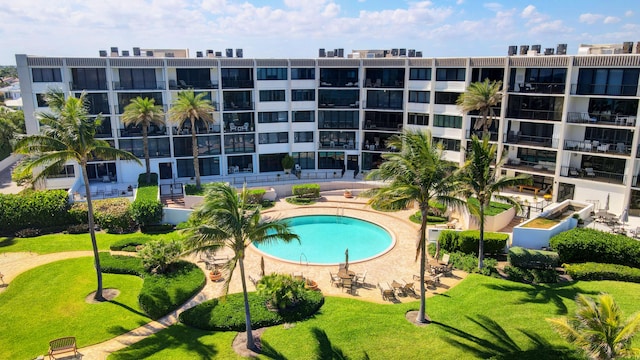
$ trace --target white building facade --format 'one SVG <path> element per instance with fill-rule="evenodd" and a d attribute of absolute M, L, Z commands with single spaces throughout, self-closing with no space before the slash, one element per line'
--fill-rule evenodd
<path fill-rule="evenodd" d="M 512 175 L 521 173 L 533 175 L 535 188 L 549 191 L 555 201 L 570 199 L 592 202 L 601 207 L 609 196 L 610 211 L 619 213 L 628 205 L 631 215 L 640 215 L 640 167 L 638 107 L 639 100 L 640 54 L 576 55 L 542 55 L 538 53 L 498 57 L 428 58 L 402 56 L 375 58 L 370 57 L 298 59 L 256 59 L 210 56 L 190 58 L 186 52 L 160 54 L 147 51 L 137 56 L 103 56 L 92 58 L 16 56 L 28 134 L 40 131 L 35 113 L 48 110 L 42 96 L 49 88 L 58 88 L 74 96 L 86 92 L 91 115 L 103 114 L 104 120 L 98 135 L 116 147 L 130 151 L 142 158 L 141 130 L 134 127 L 125 127 L 120 120 L 124 107 L 137 96 L 154 98 L 167 112 L 179 90 L 188 89 L 203 93 L 214 104 L 216 124 L 211 126 L 198 125 L 198 145 L 202 181 L 219 181 L 231 176 L 267 176 L 282 173 L 281 158 L 290 153 L 305 173 L 339 173 L 342 167 L 367 171 L 381 164 L 383 153 L 394 150 L 386 147 L 385 140 L 407 128 L 427 129 L 445 146 L 447 159 L 463 164 L 467 142 L 473 134 L 478 115 L 461 113 L 455 102 L 469 84 L 486 78 L 502 81 L 505 94 L 501 106 L 495 109 L 496 119 L 490 129 L 492 139 L 507 158 L 502 172 Z M 149 139 L 152 171 L 159 173 L 161 182 L 189 181 L 193 174 L 190 130 L 168 124 L 150 129 Z M 119 183 L 134 183 L 144 168 L 127 162 L 95 161 L 88 166 L 90 181 L 101 181 L 106 177 Z M 80 172 L 71 165 L 50 187 L 69 187 Z"/>

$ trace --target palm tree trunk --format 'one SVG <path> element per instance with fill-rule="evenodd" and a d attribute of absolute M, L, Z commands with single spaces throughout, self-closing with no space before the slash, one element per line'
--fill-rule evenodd
<path fill-rule="evenodd" d="M 239 265 L 241 274 L 241 280 L 243 292 L 245 313 L 245 317 L 247 340 L 247 349 L 251 349 L 251 350 L 255 349 L 255 345 L 252 332 L 251 319 L 249 306 L 248 295 L 246 284 L 243 259 L 241 256 L 238 261 L 239 261 Z"/>
<path fill-rule="evenodd" d="M 485 205 L 481 201 L 480 206 L 480 221 L 479 240 L 479 244 L 478 265 L 478 269 L 482 269 L 484 265 L 483 266 L 484 252 L 484 237 L 485 215 L 484 217 L 485 209 Z"/>
<path fill-rule="evenodd" d="M 488 112 L 487 110 L 483 110 L 482 116 L 483 122 L 483 138 L 489 135 L 488 120 Z"/>
<path fill-rule="evenodd" d="M 146 174 L 146 183 L 149 184 L 150 182 L 150 159 L 148 143 L 148 125 L 143 125 L 142 127 L 143 145 L 143 151 L 145 160 Z"/>
<path fill-rule="evenodd" d="M 201 188 L 200 171 L 199 167 L 198 152 L 198 147 L 196 133 L 195 120 L 194 116 L 190 118 L 191 124 L 191 132 L 192 146 L 192 150 L 194 161 L 193 165 L 194 167 L 194 174 L 196 181 L 196 187 L 199 191 Z"/>
<path fill-rule="evenodd" d="M 97 277 L 97 289 L 94 298 L 97 301 L 104 301 L 106 300 L 103 295 L 103 288 L 101 268 L 97 243 L 95 232 L 94 216 L 89 181 L 86 168 L 86 161 L 84 161 L 80 164 L 82 171 L 83 179 L 85 184 L 85 188 L 88 211 L 88 224 L 94 257 L 94 265 Z"/>
<path fill-rule="evenodd" d="M 420 304 L 419 309 L 416 320 L 421 323 L 425 323 L 428 322 L 426 315 L 426 291 L 424 278 L 425 274 L 426 252 L 426 234 L 428 222 L 427 223 L 428 207 L 427 205 L 427 209 L 421 209 L 422 218 L 420 232 L 420 277 Z"/>

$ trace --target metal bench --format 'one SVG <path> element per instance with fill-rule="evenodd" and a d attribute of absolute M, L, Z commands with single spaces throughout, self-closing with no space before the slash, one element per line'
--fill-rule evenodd
<path fill-rule="evenodd" d="M 74 337 L 64 337 L 49 341 L 49 345 L 50 343 L 48 355 L 50 359 L 55 359 L 54 355 L 57 355 L 63 353 L 74 352 L 74 359 L 77 355 L 76 338 Z"/>

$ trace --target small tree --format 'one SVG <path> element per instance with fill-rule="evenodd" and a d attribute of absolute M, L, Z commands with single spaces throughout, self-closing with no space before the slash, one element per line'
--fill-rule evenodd
<path fill-rule="evenodd" d="M 293 157 L 291 155 L 287 154 L 282 158 L 281 162 L 284 170 L 287 175 L 293 167 L 295 162 Z"/>
<path fill-rule="evenodd" d="M 302 299 L 303 293 L 306 291 L 304 286 L 305 282 L 302 280 L 294 280 L 290 275 L 276 274 L 271 274 L 262 278 L 257 285 L 257 290 L 258 294 L 269 298 L 269 303 L 275 308 L 282 310 L 288 307 L 293 306 Z"/>
<path fill-rule="evenodd" d="M 157 240 L 155 241 L 148 242 L 138 254 L 142 261 L 143 266 L 148 272 L 163 273 L 168 271 L 170 265 L 177 262 L 182 252 L 182 247 L 180 243 L 176 241 L 165 242 Z"/>

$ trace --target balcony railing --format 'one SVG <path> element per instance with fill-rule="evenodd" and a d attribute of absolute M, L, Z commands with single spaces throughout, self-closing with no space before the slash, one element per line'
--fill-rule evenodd
<path fill-rule="evenodd" d="M 78 84 L 74 82 L 69 82 L 69 88 L 72 90 L 99 90 L 106 91 L 107 89 L 107 83 L 102 83 L 88 84 L 86 83 L 82 84 Z"/>
<path fill-rule="evenodd" d="M 556 111 L 552 110 L 523 110 L 514 110 L 508 111 L 507 116 L 508 118 L 525 119 L 542 120 L 561 121 L 561 112 Z"/>
<path fill-rule="evenodd" d="M 113 83 L 113 89 L 116 90 L 165 90 L 165 83 L 157 81 L 146 81 L 143 83 L 126 83 L 115 81 Z"/>
<path fill-rule="evenodd" d="M 602 171 L 591 168 L 586 168 L 582 169 L 573 167 L 565 166 L 561 166 L 561 175 L 569 177 L 586 179 L 615 184 L 625 184 L 625 178 L 624 174 Z"/>
<path fill-rule="evenodd" d="M 386 131 L 402 131 L 403 127 L 403 123 L 379 123 L 368 121 L 364 125 L 363 129 L 365 130 Z"/>
<path fill-rule="evenodd" d="M 358 87 L 360 82 L 356 79 L 349 80 L 339 79 L 325 78 L 327 79 L 321 79 L 320 82 L 320 87 Z"/>
<path fill-rule="evenodd" d="M 223 89 L 227 89 L 248 88 L 253 88 L 254 86 L 254 82 L 253 80 L 245 79 L 224 79 L 223 77 L 222 81 L 222 85 Z"/>
<path fill-rule="evenodd" d="M 196 129 L 196 134 L 200 135 L 201 134 L 219 134 L 221 130 L 221 126 L 218 124 L 212 124 L 207 127 L 203 127 L 197 126 Z M 185 128 L 187 127 L 182 128 L 172 127 L 172 131 L 173 135 L 186 135 L 190 136 L 191 132 L 190 128 Z"/>
<path fill-rule="evenodd" d="M 120 137 L 142 137 L 142 129 L 138 128 L 129 128 L 127 129 L 118 129 L 119 131 Z M 153 128 L 148 130 L 148 136 L 162 136 L 167 135 L 167 129 L 168 128 L 165 127 L 161 128 Z"/>
<path fill-rule="evenodd" d="M 254 102 L 252 101 L 236 102 L 229 101 L 224 103 L 224 110 L 227 111 L 249 110 L 253 110 L 254 108 Z"/>
<path fill-rule="evenodd" d="M 485 133 L 481 130 L 470 130 L 470 129 L 466 131 L 466 139 L 471 139 L 472 135 L 476 135 L 478 138 L 482 139 Z M 496 131 L 490 131 L 488 132 L 489 136 L 489 140 L 492 141 L 498 141 L 498 132 Z"/>
<path fill-rule="evenodd" d="M 551 137 L 536 136 L 530 135 L 522 135 L 524 134 L 510 132 L 510 133 L 504 135 L 503 140 L 504 142 L 513 144 L 530 145 L 535 146 L 557 148 L 558 146 L 559 139 Z"/>
<path fill-rule="evenodd" d="M 626 126 L 636 127 L 635 126 L 637 118 L 635 115 L 611 114 L 580 112 L 569 112 L 567 115 L 567 123 L 579 123 L 595 125 L 603 125 Z"/>
<path fill-rule="evenodd" d="M 615 144 L 609 143 L 602 143 L 596 140 L 593 141 L 589 140 L 582 141 L 574 140 L 565 140 L 564 147 L 565 150 L 570 150 L 574 151 L 594 153 L 623 155 L 629 156 L 631 152 L 631 146 L 620 142 Z"/>
<path fill-rule="evenodd" d="M 622 85 L 600 84 L 571 84 L 571 95 L 600 95 L 623 96 L 636 96 L 638 85 Z"/>
<path fill-rule="evenodd" d="M 343 108 L 341 109 L 350 108 L 359 108 L 359 106 L 360 102 L 356 100 L 354 101 L 348 100 L 350 101 L 343 101 L 323 102 L 319 103 L 318 106 L 320 108 Z"/>
<path fill-rule="evenodd" d="M 95 137 L 100 138 L 109 138 L 113 137 L 113 135 L 111 129 L 100 129 L 98 128 L 95 134 Z"/>
<path fill-rule="evenodd" d="M 177 80 L 169 80 L 169 89 L 172 90 L 195 89 L 218 89 L 219 85 L 218 82 L 214 82 L 210 80 L 199 80 L 193 81 Z"/>
<path fill-rule="evenodd" d="M 536 162 L 522 160 L 518 158 L 509 158 L 503 167 L 507 168 L 523 170 L 548 174 L 553 174 L 555 171 L 556 163 L 551 161 L 534 161 Z"/>
<path fill-rule="evenodd" d="M 563 94 L 565 90 L 565 83 L 540 83 L 528 82 L 526 83 L 519 83 L 512 85 L 509 89 L 510 92 L 528 93 L 545 94 Z"/>
<path fill-rule="evenodd" d="M 388 103 L 378 103 L 368 102 L 364 105 L 366 109 L 380 109 L 385 110 L 383 109 L 392 110 L 403 110 L 403 104 L 401 103 L 392 103 L 394 104 Z"/>
<path fill-rule="evenodd" d="M 359 143 L 351 141 L 344 142 L 338 141 L 321 141 L 319 142 L 318 143 L 318 150 L 334 149 L 353 150 L 357 149 L 359 145 Z"/>
<path fill-rule="evenodd" d="M 397 80 L 383 81 L 380 79 L 371 79 L 367 78 L 365 81 L 365 87 L 368 88 L 403 88 L 404 86 L 404 81 L 402 80 Z"/>
<path fill-rule="evenodd" d="M 114 105 L 114 113 L 117 114 L 121 114 L 124 112 L 125 108 L 128 105 L 121 105 L 123 106 L 118 105 Z M 162 107 L 162 108 L 165 113 L 169 111 L 170 105 L 166 104 L 160 104 L 156 103 L 156 105 L 158 105 Z"/>

